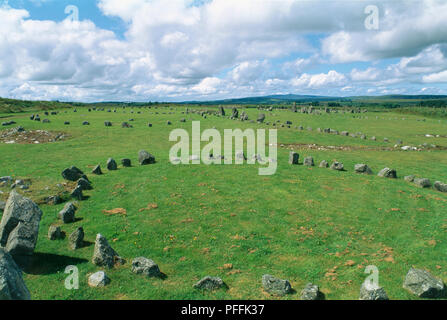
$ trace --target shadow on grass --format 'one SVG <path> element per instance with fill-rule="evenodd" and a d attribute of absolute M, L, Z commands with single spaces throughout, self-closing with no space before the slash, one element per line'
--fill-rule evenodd
<path fill-rule="evenodd" d="M 34 253 L 31 264 L 25 271 L 26 273 L 34 275 L 45 275 L 57 273 L 59 271 L 64 271 L 67 266 L 72 265 L 76 265 L 89 262 L 85 259 L 66 256 L 62 255 L 58 255 L 46 253 Z"/>

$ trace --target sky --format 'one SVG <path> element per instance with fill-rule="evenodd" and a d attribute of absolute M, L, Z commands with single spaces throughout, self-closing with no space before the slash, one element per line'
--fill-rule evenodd
<path fill-rule="evenodd" d="M 174 0 L 0 0 L 0 96 L 14 99 L 76 101 L 172 101 L 211 100 L 292 93 L 331 96 L 384 95 L 393 94 L 447 94 L 447 0 Z"/>

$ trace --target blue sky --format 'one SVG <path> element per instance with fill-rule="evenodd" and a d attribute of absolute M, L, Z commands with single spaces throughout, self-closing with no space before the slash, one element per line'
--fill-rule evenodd
<path fill-rule="evenodd" d="M 124 100 L 129 101 L 166 101 L 205 100 L 285 93 L 343 96 L 401 94 L 447 94 L 447 2 L 440 0 L 401 1 L 327 0 L 194 0 L 10 0 L 0 2 L 0 96 L 13 98 L 76 101 Z M 76 6 L 80 21 L 71 21 L 65 11 L 68 6 Z"/>

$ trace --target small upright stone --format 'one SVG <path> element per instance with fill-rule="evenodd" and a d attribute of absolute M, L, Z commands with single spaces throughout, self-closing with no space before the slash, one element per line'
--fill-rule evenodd
<path fill-rule="evenodd" d="M 295 152 L 290 152 L 289 155 L 289 164 L 293 165 L 297 165 L 299 162 L 299 154 Z"/>
<path fill-rule="evenodd" d="M 216 290 L 224 286 L 224 284 L 223 280 L 217 277 L 214 277 L 206 276 L 195 284 L 194 283 L 194 288 L 202 290 L 206 290 L 211 291 Z"/>
<path fill-rule="evenodd" d="M 264 290 L 270 294 L 275 295 L 282 296 L 291 292 L 292 289 L 290 284 L 289 281 L 276 278 L 270 275 L 264 275 L 262 278 L 262 282 Z"/>
<path fill-rule="evenodd" d="M 319 165 L 320 168 L 327 168 L 329 167 L 329 163 L 325 160 L 323 160 Z"/>
<path fill-rule="evenodd" d="M 359 301 L 360 300 L 389 300 L 389 299 L 385 291 L 382 287 L 378 287 L 378 286 L 372 283 L 365 281 L 362 285 L 360 289 Z"/>
<path fill-rule="evenodd" d="M 104 266 L 108 268 L 112 268 L 116 264 L 123 264 L 124 261 L 115 251 L 109 244 L 106 238 L 100 234 L 97 234 L 92 262 L 94 264 L 100 266 Z"/>
<path fill-rule="evenodd" d="M 122 159 L 121 164 L 122 162 L 123 167 L 131 167 L 131 160 L 129 159 Z"/>
<path fill-rule="evenodd" d="M 160 277 L 161 273 L 158 266 L 153 260 L 145 258 L 146 257 L 137 257 L 139 258 L 135 258 L 132 262 L 132 272 L 134 273 L 143 275 L 147 277 Z"/>
<path fill-rule="evenodd" d="M 74 166 L 71 167 L 66 169 L 62 172 L 62 177 L 67 180 L 71 181 L 75 181 L 74 182 L 78 180 L 82 177 L 84 177 L 84 173 L 81 170 Z"/>
<path fill-rule="evenodd" d="M 378 174 L 379 177 L 391 178 L 395 179 L 397 178 L 397 174 L 396 170 L 388 168 L 383 168 Z"/>
<path fill-rule="evenodd" d="M 82 227 L 78 227 L 69 237 L 69 244 L 72 250 L 76 250 L 77 249 L 82 248 L 84 240 L 84 231 Z"/>
<path fill-rule="evenodd" d="M 71 203 L 67 203 L 64 207 L 59 213 L 58 215 L 61 220 L 66 224 L 71 223 L 75 221 L 75 213 L 77 209 L 75 205 L 74 204 L 70 202 Z"/>
<path fill-rule="evenodd" d="M 439 298 L 445 296 L 445 287 L 443 281 L 433 276 L 428 272 L 424 270 L 419 269 L 411 268 L 407 274 L 402 287 L 421 298 Z"/>
<path fill-rule="evenodd" d="M 308 283 L 301 293 L 301 300 L 322 300 L 323 298 L 324 297 L 322 292 L 320 291 L 318 286 L 311 283 Z"/>
<path fill-rule="evenodd" d="M 117 170 L 117 165 L 116 161 L 112 158 L 109 158 L 107 162 L 107 169 L 111 171 Z"/>
<path fill-rule="evenodd" d="M 100 165 L 98 165 L 92 170 L 92 174 L 98 175 L 102 175 L 102 171 Z"/>
<path fill-rule="evenodd" d="M 93 188 L 90 182 L 87 180 L 83 178 L 80 178 L 77 183 L 77 187 L 81 188 L 83 191 L 86 190 L 92 190 Z"/>
<path fill-rule="evenodd" d="M 414 182 L 414 181 L 416 177 L 413 175 L 408 175 L 410 176 L 405 176 L 404 179 L 406 182 Z"/>
<path fill-rule="evenodd" d="M 140 150 L 139 153 L 138 157 L 140 165 L 144 165 L 153 164 L 155 163 L 155 157 L 146 151 L 144 150 Z"/>
<path fill-rule="evenodd" d="M 338 162 L 334 162 L 331 166 L 330 169 L 338 171 L 344 171 L 344 165 L 342 163 Z"/>
<path fill-rule="evenodd" d="M 371 169 L 365 164 L 356 164 L 354 168 L 355 172 L 361 174 L 367 174 L 369 175 L 373 173 Z"/>
<path fill-rule="evenodd" d="M 49 240 L 55 240 L 62 239 L 63 235 L 63 234 L 60 227 L 52 225 L 49 229 L 48 232 L 48 236 Z"/>
<path fill-rule="evenodd" d="M 83 194 L 82 190 L 83 191 L 82 187 L 79 186 L 79 185 L 72 191 L 71 196 L 72 198 L 77 200 L 82 201 L 84 198 Z"/>
<path fill-rule="evenodd" d="M 415 179 L 414 179 L 413 183 L 418 186 L 422 188 L 428 188 L 432 185 L 430 180 L 425 178 L 417 178 Z"/>
<path fill-rule="evenodd" d="M 314 161 L 313 157 L 306 157 L 304 160 L 303 164 L 306 166 L 314 166 Z"/>
<path fill-rule="evenodd" d="M 91 287 L 104 287 L 110 283 L 110 279 L 106 274 L 104 271 L 99 271 L 89 276 L 88 281 L 88 285 Z"/>
<path fill-rule="evenodd" d="M 447 184 L 445 184 L 439 181 L 436 181 L 434 184 L 434 188 L 439 191 L 442 192 L 447 192 Z"/>

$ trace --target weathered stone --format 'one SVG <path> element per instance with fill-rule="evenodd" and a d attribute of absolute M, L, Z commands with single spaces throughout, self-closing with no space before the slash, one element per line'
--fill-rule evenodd
<path fill-rule="evenodd" d="M 83 192 L 81 191 L 83 191 L 82 187 L 78 186 L 76 186 L 74 190 L 71 192 L 70 196 L 74 199 L 81 201 L 84 199 Z"/>
<path fill-rule="evenodd" d="M 112 125 L 113 124 L 109 121 L 105 121 L 104 124 L 106 127 L 111 127 Z"/>
<path fill-rule="evenodd" d="M 308 283 L 301 293 L 301 300 L 322 300 L 324 297 L 323 293 L 320 291 L 318 286 L 311 283 Z"/>
<path fill-rule="evenodd" d="M 221 106 L 219 106 L 219 113 L 221 116 L 225 116 L 225 109 Z"/>
<path fill-rule="evenodd" d="M 155 163 L 155 157 L 146 151 L 142 150 L 140 151 L 139 152 L 138 157 L 140 165 L 144 165 L 153 164 Z"/>
<path fill-rule="evenodd" d="M 77 187 L 79 187 L 83 190 L 81 191 L 88 190 L 92 190 L 93 188 L 90 182 L 87 180 L 83 178 L 80 178 L 77 183 Z"/>
<path fill-rule="evenodd" d="M 69 244 L 71 249 L 74 250 L 78 249 L 83 247 L 84 239 L 84 231 L 82 227 L 78 227 L 69 237 Z"/>
<path fill-rule="evenodd" d="M 405 176 L 404 179 L 406 182 L 414 182 L 414 181 L 416 177 L 413 175 L 408 175 L 410 176 Z"/>
<path fill-rule="evenodd" d="M 397 174 L 396 170 L 388 168 L 383 168 L 378 174 L 378 176 L 388 178 L 397 178 Z"/>
<path fill-rule="evenodd" d="M 445 184 L 439 181 L 436 181 L 434 184 L 434 188 L 439 191 L 442 192 L 447 192 L 447 184 Z"/>
<path fill-rule="evenodd" d="M 60 227 L 52 225 L 49 229 L 48 232 L 48 236 L 49 240 L 56 240 L 61 239 L 63 238 L 63 234 Z"/>
<path fill-rule="evenodd" d="M 195 284 L 194 285 L 193 287 L 197 289 L 204 290 L 212 291 L 224 287 L 225 284 L 224 284 L 223 280 L 217 277 L 206 276 Z"/>
<path fill-rule="evenodd" d="M 264 122 L 266 117 L 265 114 L 259 114 L 257 120 L 257 122 L 262 123 Z"/>
<path fill-rule="evenodd" d="M 415 178 L 413 182 L 416 185 L 422 188 L 428 188 L 432 185 L 430 180 L 425 178 Z"/>
<path fill-rule="evenodd" d="M 236 160 L 247 160 L 247 159 L 243 151 L 237 151 L 235 156 Z"/>
<path fill-rule="evenodd" d="M 102 171 L 100 165 L 97 165 L 92 171 L 92 173 L 98 175 L 102 175 Z"/>
<path fill-rule="evenodd" d="M 331 166 L 330 169 L 338 171 L 344 171 L 344 165 L 342 163 L 338 162 L 334 162 Z"/>
<path fill-rule="evenodd" d="M 87 126 L 91 124 L 87 121 L 85 121 L 81 124 L 85 126 Z"/>
<path fill-rule="evenodd" d="M 299 154 L 295 152 L 290 152 L 289 155 L 289 164 L 296 165 L 299 163 Z"/>
<path fill-rule="evenodd" d="M 439 298 L 445 296 L 445 288 L 444 284 L 441 279 L 436 278 L 428 272 L 424 270 L 419 269 L 411 268 L 407 274 L 403 283 L 403 287 L 408 290 L 412 293 L 422 298 Z"/>
<path fill-rule="evenodd" d="M 0 225 L 0 246 L 10 253 L 16 263 L 22 268 L 26 268 L 30 263 L 37 241 L 39 228 L 42 212 L 36 204 L 29 199 L 24 197 L 13 190 L 10 195 L 6 204 Z"/>
<path fill-rule="evenodd" d="M 123 166 L 124 167 L 131 167 L 131 160 L 129 159 L 122 159 L 121 162 Z"/>
<path fill-rule="evenodd" d="M 57 205 L 63 203 L 63 199 L 58 195 L 55 195 L 47 197 L 44 200 L 47 205 Z"/>
<path fill-rule="evenodd" d="M 67 180 L 72 181 L 76 181 L 83 177 L 84 177 L 84 173 L 79 169 L 74 166 L 71 167 L 66 169 L 62 172 L 62 177 Z"/>
<path fill-rule="evenodd" d="M 64 207 L 59 213 L 58 215 L 59 217 L 65 224 L 75 222 L 75 213 L 77 209 L 75 205 L 71 202 L 69 203 L 67 203 Z"/>
<path fill-rule="evenodd" d="M 329 163 L 325 160 L 324 160 L 320 162 L 319 167 L 322 168 L 327 168 L 329 167 Z"/>
<path fill-rule="evenodd" d="M 117 170 L 117 165 L 116 161 L 112 158 L 109 158 L 107 162 L 107 169 L 111 171 Z"/>
<path fill-rule="evenodd" d="M 3 212 L 6 206 L 6 202 L 2 201 L 0 201 L 0 212 Z"/>
<path fill-rule="evenodd" d="M 94 264 L 99 266 L 103 266 L 108 268 L 112 268 L 116 264 L 123 264 L 124 261 L 115 251 L 109 244 L 106 238 L 100 234 L 97 234 L 92 262 Z"/>
<path fill-rule="evenodd" d="M 139 258 L 135 258 L 132 262 L 132 272 L 134 273 L 143 275 L 147 277 L 159 277 L 162 275 L 157 264 L 152 260 L 144 257 L 137 257 Z"/>
<path fill-rule="evenodd" d="M 233 108 L 232 111 L 232 118 L 237 119 L 239 115 L 239 113 L 237 109 L 238 108 Z"/>
<path fill-rule="evenodd" d="M 28 290 L 22 277 L 22 272 L 10 254 L 2 248 L 0 248 L 0 300 L 31 300 L 30 292 Z"/>
<path fill-rule="evenodd" d="M 306 157 L 303 162 L 304 165 L 307 166 L 314 166 L 314 161 L 313 157 Z"/>
<path fill-rule="evenodd" d="M 110 279 L 106 274 L 104 271 L 99 271 L 89 276 L 88 281 L 88 285 L 91 287 L 104 287 L 110 283 Z"/>
<path fill-rule="evenodd" d="M 358 173 L 363 174 L 367 174 L 369 175 L 373 173 L 370 167 L 365 164 L 356 164 L 354 168 L 355 172 Z"/>
<path fill-rule="evenodd" d="M 384 289 L 372 283 L 365 281 L 362 285 L 360 289 L 359 300 L 389 300 L 389 299 Z"/>
<path fill-rule="evenodd" d="M 292 290 L 291 286 L 288 280 L 282 280 L 274 277 L 270 275 L 263 275 L 262 280 L 262 284 L 265 291 L 273 295 L 275 295 L 282 296 L 291 292 Z"/>

